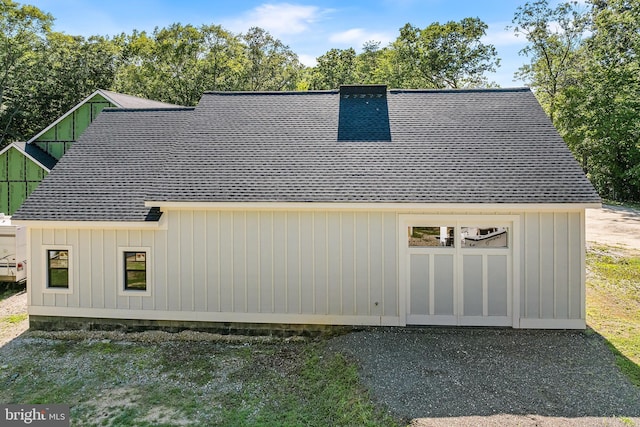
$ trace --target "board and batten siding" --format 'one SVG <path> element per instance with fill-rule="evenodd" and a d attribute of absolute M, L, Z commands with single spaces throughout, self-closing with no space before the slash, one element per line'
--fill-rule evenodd
<path fill-rule="evenodd" d="M 157 229 L 63 228 L 36 228 L 32 223 L 29 230 L 29 311 L 31 315 L 189 321 L 377 325 L 406 325 L 406 295 L 409 283 L 399 283 L 399 269 L 406 265 L 399 246 L 407 244 L 407 235 L 398 235 L 400 211 L 341 211 L 181 210 L 177 209 L 164 212 L 164 226 Z M 585 328 L 584 250 L 584 210 L 574 209 L 565 211 L 500 213 L 518 216 L 519 255 L 513 258 L 516 289 L 512 290 L 514 326 L 529 328 Z M 122 248 L 149 247 L 151 275 L 150 295 L 144 296 L 122 294 L 118 289 Z M 69 293 L 46 290 L 45 248 L 57 247 L 70 248 L 72 283 Z M 428 212 L 428 216 L 441 215 L 445 218 L 450 213 Z M 473 215 L 484 215 L 490 221 L 491 211 Z"/>
<path fill-rule="evenodd" d="M 70 316 L 134 318 L 165 320 L 230 321 L 288 323 L 367 324 L 400 324 L 398 295 L 396 214 L 392 212 L 324 212 L 175 210 L 166 212 L 166 230 L 31 229 L 31 314 L 44 314 L 37 307 L 65 307 Z M 129 296 L 118 293 L 119 247 L 148 247 L 151 251 L 152 284 L 150 296 Z M 71 248 L 72 293 L 52 292 L 46 289 L 46 272 L 43 268 L 45 252 L 42 246 L 51 247 L 57 245 Z"/>

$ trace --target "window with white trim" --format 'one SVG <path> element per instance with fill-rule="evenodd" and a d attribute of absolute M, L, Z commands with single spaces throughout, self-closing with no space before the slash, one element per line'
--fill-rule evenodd
<path fill-rule="evenodd" d="M 408 226 L 408 241 L 409 247 L 453 247 L 455 243 L 453 226 Z"/>
<path fill-rule="evenodd" d="M 70 285 L 69 249 L 46 249 L 47 259 L 47 288 L 54 288 L 69 289 Z"/>
<path fill-rule="evenodd" d="M 132 290 L 147 291 L 147 276 L 146 272 L 147 268 L 147 253 L 144 251 L 123 251 L 124 259 L 124 290 Z"/>
<path fill-rule="evenodd" d="M 121 247 L 119 251 L 119 293 L 122 295 L 131 295 L 146 296 L 150 295 L 151 289 L 151 249 L 148 247 Z"/>

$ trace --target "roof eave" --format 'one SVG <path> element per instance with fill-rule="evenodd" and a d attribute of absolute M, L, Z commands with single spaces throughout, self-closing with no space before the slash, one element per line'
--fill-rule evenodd
<path fill-rule="evenodd" d="M 443 211 L 455 213 L 470 212 L 468 213 L 491 212 L 542 212 L 565 211 L 579 211 L 589 208 L 600 208 L 602 203 L 594 202 L 564 203 L 388 203 L 366 202 L 221 202 L 175 201 L 145 201 L 145 207 L 156 207 L 162 210 L 276 210 L 329 210 L 337 211 L 341 210 L 372 211 L 399 211 L 408 212 L 412 211 L 429 212 Z"/>

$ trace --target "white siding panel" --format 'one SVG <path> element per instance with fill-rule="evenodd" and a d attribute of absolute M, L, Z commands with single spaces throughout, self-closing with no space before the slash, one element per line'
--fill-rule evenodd
<path fill-rule="evenodd" d="M 205 211 L 197 211 L 193 213 L 193 252 L 192 256 L 193 270 L 194 300 L 193 311 L 207 311 L 208 295 L 209 290 L 207 285 L 208 267 L 207 258 L 208 246 L 207 235 L 208 225 Z"/>
<path fill-rule="evenodd" d="M 195 302 L 194 282 L 193 267 L 194 237 L 193 216 L 193 212 L 185 211 L 187 212 L 180 212 L 180 224 L 181 230 L 178 242 L 179 250 L 179 254 L 176 260 L 180 267 L 179 281 L 180 285 L 180 309 L 186 311 L 193 311 Z"/>
<path fill-rule="evenodd" d="M 168 310 L 168 283 L 167 278 L 168 270 L 167 247 L 167 232 L 163 230 L 153 233 L 154 239 L 154 255 L 153 285 L 152 296 L 154 300 L 154 309 L 159 310 Z"/>
<path fill-rule="evenodd" d="M 246 242 L 246 296 L 247 302 L 246 307 L 246 311 L 256 313 L 261 312 L 260 306 L 261 296 L 260 266 L 261 262 L 260 249 L 262 237 L 262 231 L 260 227 L 260 212 L 247 212 L 245 221 L 246 227 L 246 234 L 245 238 Z"/>
<path fill-rule="evenodd" d="M 555 311 L 555 317 L 562 319 L 568 318 L 569 273 L 570 266 L 569 261 L 569 243 L 568 224 L 569 214 L 565 213 L 559 213 L 555 215 L 554 263 L 554 279 L 555 285 L 554 289 Z"/>
<path fill-rule="evenodd" d="M 581 237 L 581 221 L 580 214 L 576 213 L 570 214 L 569 229 L 569 263 L 572 267 L 569 276 L 569 313 L 568 317 L 571 319 L 580 319 L 585 317 L 582 307 L 584 299 L 584 295 L 582 281 L 581 257 L 584 250 L 583 243 Z"/>
<path fill-rule="evenodd" d="M 343 213 L 341 216 L 341 249 L 342 255 L 341 259 L 342 279 L 342 315 L 356 315 L 355 304 L 355 221 L 355 215 L 351 213 Z"/>
<path fill-rule="evenodd" d="M 78 258 L 77 273 L 78 281 L 74 281 L 77 288 L 74 294 L 78 297 L 77 304 L 72 297 L 70 300 L 70 305 L 76 307 L 91 307 L 92 293 L 92 235 L 91 230 L 79 230 L 77 234 L 78 238 L 77 249 L 78 247 Z"/>
<path fill-rule="evenodd" d="M 287 274 L 286 278 L 287 286 L 286 298 L 287 302 L 286 307 L 286 312 L 291 313 L 300 313 L 300 228 L 299 224 L 300 220 L 298 213 L 287 213 L 286 232 L 286 237 L 287 247 L 286 251 L 287 267 Z"/>
<path fill-rule="evenodd" d="M 273 300 L 273 308 L 272 312 L 277 313 L 287 313 L 288 266 L 287 253 L 287 214 L 284 212 L 273 212 L 273 285 L 274 289 Z"/>
<path fill-rule="evenodd" d="M 301 212 L 299 219 L 299 233 L 300 261 L 299 259 L 300 269 L 299 291 L 300 299 L 300 312 L 304 314 L 313 314 L 315 304 L 315 272 L 314 247 L 317 242 L 315 242 L 313 212 Z"/>
<path fill-rule="evenodd" d="M 335 315 L 341 315 L 343 312 L 342 306 L 343 302 L 342 294 L 342 285 L 343 281 L 342 272 L 342 265 L 343 259 L 342 255 L 341 232 L 342 228 L 341 223 L 341 213 L 331 212 L 327 214 L 327 258 L 328 280 L 328 314 Z"/>
<path fill-rule="evenodd" d="M 313 214 L 313 234 L 314 238 L 313 251 L 313 259 L 314 269 L 313 273 L 314 293 L 314 314 L 328 314 L 328 284 L 327 280 L 328 274 L 328 253 L 327 220 L 327 213 L 322 212 Z"/>
<path fill-rule="evenodd" d="M 117 286 L 117 279 L 116 275 L 118 271 L 116 261 L 117 250 L 116 237 L 116 232 L 113 230 L 104 230 L 104 251 L 103 255 L 104 259 L 104 280 L 105 286 L 103 295 L 105 308 L 110 309 L 116 309 L 116 300 L 118 291 Z"/>
<path fill-rule="evenodd" d="M 232 283 L 233 291 L 233 307 L 232 311 L 237 312 L 247 312 L 248 302 L 247 285 L 247 261 L 246 252 L 247 244 L 246 221 L 246 212 L 233 212 L 233 257 L 232 261 L 233 267 Z"/>
<path fill-rule="evenodd" d="M 220 233 L 219 212 L 209 212 L 206 212 L 206 228 L 204 235 L 207 242 L 207 250 L 205 262 L 206 264 L 206 279 L 204 285 L 206 287 L 207 309 L 210 311 L 220 311 Z"/>
<path fill-rule="evenodd" d="M 398 283 L 398 251 L 399 253 L 397 230 L 397 217 L 395 213 L 384 213 L 384 257 L 381 264 L 384 265 L 383 300 L 384 310 L 383 315 L 388 316 L 399 316 L 399 311 L 398 302 L 399 286 L 405 286 Z"/>
<path fill-rule="evenodd" d="M 540 314 L 540 215 L 533 213 L 525 215 L 525 235 L 523 240 L 525 257 L 524 260 L 524 292 L 525 304 L 524 317 L 531 318 L 537 318 Z"/>
<path fill-rule="evenodd" d="M 44 290 L 46 273 L 41 266 L 44 266 L 44 252 L 42 248 L 43 240 L 43 230 L 39 229 L 33 229 L 28 232 L 30 239 L 29 249 L 31 247 L 30 258 L 27 265 L 28 267 L 28 290 L 29 304 L 35 306 L 45 305 L 43 290 Z"/>
<path fill-rule="evenodd" d="M 355 266 L 356 272 L 356 286 L 355 293 L 356 301 L 355 314 L 362 315 L 369 313 L 370 297 L 369 287 L 370 283 L 369 278 L 369 258 L 370 254 L 369 221 L 369 214 L 360 212 L 356 214 L 355 256 L 356 262 Z"/>
<path fill-rule="evenodd" d="M 90 278 L 91 296 L 90 307 L 100 308 L 104 308 L 104 288 L 105 290 L 104 273 L 104 230 L 91 230 L 90 260 L 91 270 Z"/>
<path fill-rule="evenodd" d="M 259 276 L 258 278 L 260 287 L 259 294 L 259 311 L 263 313 L 270 313 L 274 312 L 274 294 L 275 290 L 274 275 L 274 240 L 273 213 L 267 212 L 260 214 L 259 221 L 259 245 L 254 246 L 259 252 Z"/>
<path fill-rule="evenodd" d="M 234 263 L 233 256 L 234 252 L 233 227 L 233 212 L 220 212 L 220 226 L 219 230 L 220 234 L 220 262 L 219 266 L 220 270 L 220 311 L 225 312 L 232 312 L 234 299 L 233 284 L 234 274 L 233 276 Z"/>
<path fill-rule="evenodd" d="M 554 318 L 554 313 L 554 242 L 555 240 L 554 213 L 542 213 L 540 216 L 540 276 L 540 318 Z"/>
<path fill-rule="evenodd" d="M 181 306 L 180 272 L 180 245 L 181 223 L 180 212 L 170 212 L 168 220 L 167 241 L 167 300 L 168 310 L 173 311 L 180 310 Z"/>
<path fill-rule="evenodd" d="M 382 315 L 384 311 L 383 307 L 384 265 L 384 244 L 383 213 L 371 213 L 369 216 L 369 233 L 368 262 L 369 268 L 368 273 L 369 281 L 369 303 L 370 307 L 369 314 L 376 315 Z"/>

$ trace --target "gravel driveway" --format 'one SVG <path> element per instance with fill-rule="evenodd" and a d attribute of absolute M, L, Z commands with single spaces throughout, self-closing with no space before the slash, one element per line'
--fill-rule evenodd
<path fill-rule="evenodd" d="M 357 361 L 361 369 L 361 378 L 376 400 L 387 405 L 391 412 L 411 420 L 413 426 L 466 426 L 507 425 L 530 426 L 562 425 L 577 426 L 640 426 L 640 388 L 634 386 L 617 369 L 613 356 L 599 335 L 591 332 L 523 330 L 480 328 L 408 328 L 404 329 L 372 328 L 331 339 L 330 350 L 343 352 Z"/>

